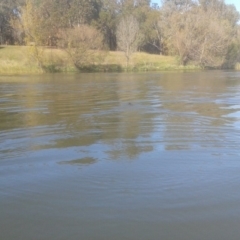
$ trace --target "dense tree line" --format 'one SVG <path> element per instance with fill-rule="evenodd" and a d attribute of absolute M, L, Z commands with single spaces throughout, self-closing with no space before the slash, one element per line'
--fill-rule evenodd
<path fill-rule="evenodd" d="M 206 67 L 232 67 L 239 60 L 240 42 L 239 14 L 233 5 L 228 5 L 222 0 L 163 0 L 157 4 L 152 4 L 150 0 L 0 0 L 0 44 L 29 44 L 33 43 L 40 46 L 64 47 L 74 59 L 75 55 L 71 50 L 72 48 L 80 50 L 77 56 L 81 55 L 80 47 L 88 48 L 87 43 L 91 44 L 89 48 L 97 50 L 104 46 L 113 51 L 118 50 L 124 51 L 128 61 L 131 53 L 137 50 L 166 55 L 177 55 L 182 64 L 194 63 Z"/>

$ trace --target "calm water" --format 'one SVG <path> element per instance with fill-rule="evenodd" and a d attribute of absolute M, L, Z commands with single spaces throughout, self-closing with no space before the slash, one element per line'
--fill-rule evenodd
<path fill-rule="evenodd" d="M 213 71 L 196 73 L 100 74 L 54 75 L 28 76 L 0 76 L 0 240 L 172 240 L 239 240 L 240 232 L 240 72 L 230 72 Z"/>

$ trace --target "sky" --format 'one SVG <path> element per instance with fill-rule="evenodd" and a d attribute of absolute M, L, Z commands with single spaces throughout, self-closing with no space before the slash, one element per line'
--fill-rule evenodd
<path fill-rule="evenodd" d="M 240 11 L 240 0 L 225 0 L 225 3 L 228 4 L 234 4 L 235 5 L 237 10 L 238 10 L 239 13 Z M 152 0 L 152 2 L 161 2 L 158 0 Z"/>
<path fill-rule="evenodd" d="M 228 4 L 234 4 L 235 5 L 237 10 L 240 12 L 240 1 L 238 0 L 225 0 L 225 3 Z"/>

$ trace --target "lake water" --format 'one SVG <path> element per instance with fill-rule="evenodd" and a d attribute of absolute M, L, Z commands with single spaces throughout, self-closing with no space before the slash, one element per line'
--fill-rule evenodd
<path fill-rule="evenodd" d="M 207 71 L 203 72 L 179 73 L 93 74 L 22 76 L 0 76 L 0 240 L 176 240 L 239 240 L 240 232 L 240 72 Z"/>

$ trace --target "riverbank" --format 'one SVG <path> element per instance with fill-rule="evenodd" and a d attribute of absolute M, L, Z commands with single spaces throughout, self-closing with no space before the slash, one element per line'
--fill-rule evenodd
<path fill-rule="evenodd" d="M 155 71 L 178 70 L 190 70 L 201 69 L 197 66 L 191 65 L 183 66 L 179 64 L 175 56 L 165 56 L 150 54 L 139 52 L 133 54 L 128 69 L 126 69 L 126 60 L 123 52 L 106 52 L 103 62 L 86 66 L 81 69 L 76 69 L 69 59 L 66 53 L 60 49 L 53 49 L 47 48 L 41 49 L 39 56 L 44 64 L 44 66 L 39 67 L 39 62 L 32 52 L 31 47 L 25 46 L 0 46 L 0 74 L 31 74 L 47 72 L 78 72 L 76 71 L 85 72 L 113 72 L 134 71 Z"/>

